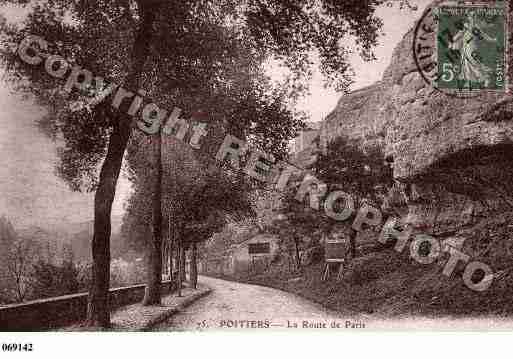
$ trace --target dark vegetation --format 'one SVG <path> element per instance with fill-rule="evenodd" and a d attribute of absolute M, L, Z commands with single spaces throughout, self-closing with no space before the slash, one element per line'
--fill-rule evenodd
<path fill-rule="evenodd" d="M 450 255 L 444 253 L 431 265 L 421 265 L 410 257 L 408 245 L 400 254 L 392 248 L 394 241 L 384 244 L 377 242 L 380 228 L 369 228 L 356 234 L 354 254 L 341 279 L 321 280 L 324 267 L 324 249 L 321 239 L 331 232 L 338 232 L 350 237 L 353 233 L 344 231 L 352 220 L 333 226 L 322 212 L 305 209 L 305 204 L 294 203 L 293 196 L 283 196 L 285 205 L 279 210 L 286 211 L 288 219 L 273 222 L 266 228 L 280 237 L 280 250 L 268 267 L 222 274 L 212 272 L 211 275 L 243 282 L 268 286 L 294 293 L 338 311 L 349 314 L 368 313 L 385 316 L 421 315 L 428 316 L 452 316 L 509 315 L 513 309 L 509 299 L 513 291 L 513 269 L 511 262 L 513 226 L 513 214 L 510 212 L 482 220 L 458 234 L 467 238 L 462 252 L 491 265 L 496 276 L 491 287 L 486 292 L 476 292 L 466 287 L 461 278 L 464 267 L 460 262 L 450 279 L 440 274 Z M 339 188 L 349 188 L 360 203 L 370 203 L 381 208 L 384 214 L 383 223 L 388 216 L 401 217 L 405 212 L 405 203 L 396 184 L 392 181 L 387 165 L 379 151 L 372 149 L 366 152 L 358 145 L 341 138 L 324 153 L 313 166 L 324 179 L 341 180 L 345 183 Z M 368 194 L 374 190 L 373 195 L 365 196 L 361 190 L 366 182 Z M 351 167 L 351 158 L 359 158 Z M 289 250 L 290 246 L 299 250 Z"/>
<path fill-rule="evenodd" d="M 86 222 L 75 226 L 78 232 L 70 234 L 46 230 L 39 227 L 22 229 L 18 232 L 7 218 L 3 217 L 0 220 L 0 268 L 2 272 L 0 279 L 0 304 L 12 304 L 35 299 L 46 298 L 70 294 L 87 292 L 91 283 L 91 260 L 89 244 L 93 224 Z M 121 236 L 116 233 L 113 237 L 113 260 L 111 264 L 111 288 L 144 283 L 146 270 L 140 253 L 134 252 L 121 241 Z"/>
<path fill-rule="evenodd" d="M 464 268 L 458 268 L 450 278 L 443 276 L 440 271 L 447 260 L 446 255 L 432 265 L 422 265 L 411 259 L 407 250 L 400 254 L 392 249 L 382 249 L 362 255 L 357 250 L 357 256 L 340 281 L 335 280 L 321 281 L 324 261 L 317 261 L 303 264 L 300 270 L 291 271 L 286 263 L 278 260 L 265 270 L 221 275 L 215 273 L 210 275 L 226 279 L 272 287 L 294 293 L 342 313 L 353 314 L 366 313 L 381 316 L 449 316 L 453 317 L 464 316 L 486 316 L 490 315 L 505 316 L 511 315 L 513 308 L 510 298 L 513 293 L 513 276 L 510 258 L 505 252 L 496 256 L 492 266 L 499 274 L 490 288 L 484 292 L 471 291 L 460 278 Z M 493 232 L 498 233 L 495 221 L 491 220 L 488 225 Z M 501 236 L 503 243 L 513 234 Z M 513 220 L 513 213 L 508 213 L 509 222 Z M 480 240 L 484 239 L 476 230 L 475 234 Z"/>

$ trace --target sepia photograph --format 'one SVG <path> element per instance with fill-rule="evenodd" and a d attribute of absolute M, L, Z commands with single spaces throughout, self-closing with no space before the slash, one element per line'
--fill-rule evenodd
<path fill-rule="evenodd" d="M 24 351 L 37 354 L 37 341 L 16 339 L 18 334 L 46 333 L 37 340 L 74 337 L 84 347 L 115 332 L 132 345 L 159 338 L 171 341 L 182 333 L 236 338 L 241 333 L 318 334 L 346 340 L 365 332 L 513 331 L 513 186 L 512 1 L 489 0 L 0 0 L 0 341 L 2 356 Z"/>

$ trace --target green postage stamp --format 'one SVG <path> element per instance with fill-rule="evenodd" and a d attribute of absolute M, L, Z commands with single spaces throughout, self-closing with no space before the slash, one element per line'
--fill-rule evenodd
<path fill-rule="evenodd" d="M 507 90 L 507 8 L 503 1 L 493 3 L 469 3 L 454 5 L 442 5 L 433 10 L 437 25 L 436 49 L 437 53 L 438 76 L 435 81 L 436 87 L 440 89 L 461 91 L 486 90 L 501 92 Z"/>

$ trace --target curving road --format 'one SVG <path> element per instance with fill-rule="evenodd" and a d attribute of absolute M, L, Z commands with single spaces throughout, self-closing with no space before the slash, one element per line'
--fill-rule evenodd
<path fill-rule="evenodd" d="M 171 318 L 154 329 L 162 331 L 185 330 L 234 330 L 248 329 L 252 330 L 265 329 L 332 329 L 336 328 L 345 329 L 356 329 L 360 321 L 350 318 L 340 317 L 340 314 L 328 311 L 316 304 L 292 294 L 266 287 L 245 284 L 205 277 L 200 277 L 200 282 L 214 290 L 211 294 L 199 300 L 180 313 Z"/>
<path fill-rule="evenodd" d="M 381 318 L 365 315 L 358 318 L 354 317 L 346 317 L 341 314 L 328 311 L 316 304 L 292 294 L 266 287 L 244 284 L 205 277 L 201 277 L 199 282 L 213 289 L 212 293 L 194 303 L 153 330 L 160 331 L 219 330 L 304 330 L 356 330 L 375 329 L 396 330 L 462 330 L 511 330 L 513 323 L 510 318 L 491 317 L 487 318 L 481 317 L 455 319 L 451 317 L 423 317 Z"/>

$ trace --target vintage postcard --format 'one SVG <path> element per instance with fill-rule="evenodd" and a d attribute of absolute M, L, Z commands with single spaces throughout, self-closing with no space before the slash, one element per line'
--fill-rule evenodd
<path fill-rule="evenodd" d="M 334 1 L 214 0 L 192 1 L 144 0 L 82 1 L 0 0 L 0 133 L 0 331 L 5 333 L 42 332 L 60 335 L 70 332 L 254 332 L 298 332 L 355 333 L 379 330 L 512 330 L 513 326 L 513 99 L 511 92 L 511 11 L 509 1 Z M 0 337 L 1 353 L 35 351 L 33 343 Z"/>

